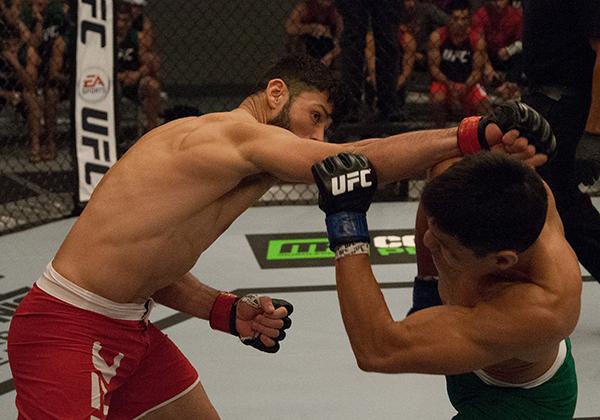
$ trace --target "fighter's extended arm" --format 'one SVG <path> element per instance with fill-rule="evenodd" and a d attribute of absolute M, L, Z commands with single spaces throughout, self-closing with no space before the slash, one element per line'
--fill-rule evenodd
<path fill-rule="evenodd" d="M 262 127 L 248 127 L 248 130 L 253 132 L 239 148 L 252 167 L 248 170 L 269 172 L 281 180 L 308 183 L 312 182 L 311 165 L 329 156 L 344 151 L 360 153 L 368 157 L 378 169 L 383 183 L 405 179 L 419 174 L 439 161 L 462 155 L 457 143 L 456 129 L 430 130 L 406 133 L 379 139 L 370 139 L 344 144 L 331 144 L 299 138 L 285 130 L 266 126 Z M 496 128 L 499 137 L 501 132 Z M 494 130 L 491 126 L 490 131 Z"/>
<path fill-rule="evenodd" d="M 405 179 L 419 174 L 440 161 L 466 154 L 476 153 L 483 148 L 489 148 L 511 154 L 521 159 L 528 159 L 532 165 L 538 166 L 546 161 L 546 156 L 539 154 L 534 155 L 534 148 L 528 147 L 526 142 L 515 142 L 513 137 L 510 144 L 505 143 L 506 137 L 501 134 L 513 128 L 532 134 L 530 141 L 547 154 L 549 148 L 548 143 L 554 144 L 549 137 L 554 137 L 546 121 L 535 111 L 523 104 L 511 103 L 499 107 L 491 114 L 483 118 L 475 117 L 464 119 L 457 129 L 426 130 L 401 134 L 379 139 L 370 139 L 344 144 L 331 144 L 299 138 L 287 130 L 262 124 L 237 123 L 231 126 L 227 136 L 234 139 L 241 158 L 238 167 L 245 167 L 246 175 L 258 172 L 267 172 L 282 180 L 308 183 L 312 182 L 310 166 L 326 157 L 344 151 L 362 154 L 369 158 L 379 174 L 380 182 L 385 183 Z"/>
<path fill-rule="evenodd" d="M 277 352 L 280 347 L 278 342 L 285 338 L 285 330 L 292 325 L 289 316 L 294 309 L 289 302 L 279 299 L 272 299 L 266 296 L 247 295 L 240 298 L 230 293 L 218 291 L 202 283 L 192 274 L 188 272 L 178 280 L 158 291 L 152 296 L 155 301 L 173 309 L 183 312 L 202 319 L 209 320 L 212 328 L 240 337 L 243 343 L 269 353 Z"/>

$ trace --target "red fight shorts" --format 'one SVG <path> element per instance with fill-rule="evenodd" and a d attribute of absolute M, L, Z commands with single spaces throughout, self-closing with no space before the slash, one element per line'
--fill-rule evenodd
<path fill-rule="evenodd" d="M 199 381 L 197 372 L 171 340 L 147 320 L 153 303 L 150 299 L 146 304 L 125 304 L 115 303 L 79 287 L 58 274 L 50 265 L 18 307 L 11 323 L 8 336 L 8 354 L 17 394 L 16 405 L 21 419 L 131 419 L 139 417 L 165 405 L 192 390 Z"/>
<path fill-rule="evenodd" d="M 487 93 L 479 83 L 474 85 L 469 89 L 466 92 L 462 97 L 458 98 L 467 114 L 474 114 L 476 111 L 476 107 L 479 103 L 487 98 Z M 447 84 L 435 81 L 431 83 L 430 93 L 433 95 L 441 92 L 446 98 L 446 103 L 450 105 L 452 96 L 450 92 Z"/>

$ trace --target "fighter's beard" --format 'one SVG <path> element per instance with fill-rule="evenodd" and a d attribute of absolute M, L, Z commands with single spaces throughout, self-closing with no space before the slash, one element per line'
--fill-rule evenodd
<path fill-rule="evenodd" d="M 276 116 L 271 119 L 267 121 L 268 124 L 280 127 L 289 130 L 291 129 L 290 115 L 291 97 L 286 104 L 282 109 Z"/>

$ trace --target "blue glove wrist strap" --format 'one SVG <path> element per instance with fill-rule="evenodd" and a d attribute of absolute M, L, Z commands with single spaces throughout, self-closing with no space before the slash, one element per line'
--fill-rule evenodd
<path fill-rule="evenodd" d="M 362 242 L 369 243 L 369 234 L 366 217 L 366 213 L 344 212 L 327 215 L 325 220 L 327 228 L 330 249 L 334 251 L 340 245 L 355 242 Z"/>

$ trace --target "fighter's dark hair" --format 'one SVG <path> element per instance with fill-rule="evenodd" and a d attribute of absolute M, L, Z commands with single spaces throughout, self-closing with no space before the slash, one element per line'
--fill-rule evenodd
<path fill-rule="evenodd" d="M 346 95 L 341 85 L 329 68 L 318 60 L 306 54 L 290 54 L 282 57 L 269 67 L 267 71 L 263 74 L 259 81 L 251 93 L 254 94 L 267 88 L 269 81 L 278 78 L 283 80 L 287 85 L 292 97 L 304 91 L 313 90 L 326 93 L 334 107 L 336 114 L 344 108 Z"/>
<path fill-rule="evenodd" d="M 454 237 L 463 245 L 480 257 L 490 253 L 508 249 L 521 252 L 530 247 L 537 239 L 545 223 L 548 201 L 546 190 L 540 176 L 531 168 L 512 158 L 487 152 L 472 156 L 466 157 L 429 182 L 422 193 L 421 200 L 426 213 L 442 231 Z"/>

